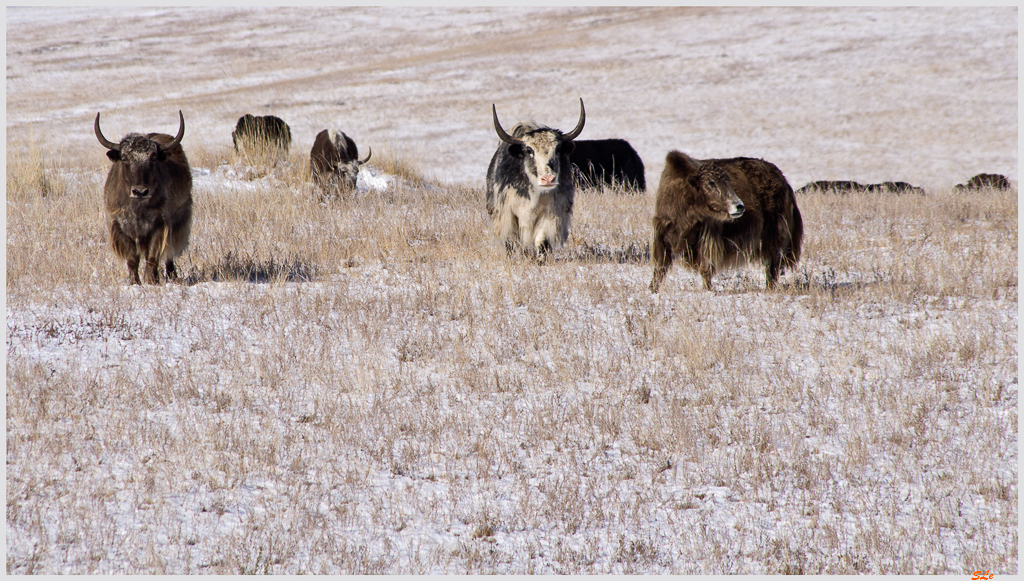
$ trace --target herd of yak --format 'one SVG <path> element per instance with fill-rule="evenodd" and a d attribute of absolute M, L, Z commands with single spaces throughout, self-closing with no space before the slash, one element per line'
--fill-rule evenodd
<path fill-rule="evenodd" d="M 773 288 L 784 269 L 799 261 L 804 228 L 795 195 L 811 192 L 860 192 L 925 193 L 904 181 L 865 185 L 850 181 L 816 181 L 795 192 L 775 164 L 747 157 L 699 160 L 675 150 L 668 152 L 655 199 L 650 250 L 653 274 L 649 290 L 656 292 L 676 258 L 701 275 L 705 287 L 710 290 L 713 275 L 724 268 L 750 263 L 763 265 L 768 289 Z M 638 192 L 646 190 L 643 162 L 624 139 L 578 140 L 587 119 L 582 99 L 577 126 L 568 133 L 532 122 L 517 122 L 508 133 L 502 126 L 492 104 L 493 126 L 500 141 L 487 170 L 485 198 L 495 237 L 504 244 L 508 254 L 523 253 L 543 263 L 550 252 L 567 241 L 577 184 L 608 185 L 615 189 Z M 105 185 L 105 205 L 109 219 L 111 245 L 118 256 L 126 260 L 131 284 L 140 284 L 140 263 L 146 283 L 158 284 L 163 263 L 168 281 L 178 278 L 174 260 L 187 248 L 192 218 L 192 172 L 181 144 L 186 126 L 180 110 L 177 135 L 131 133 L 114 143 L 101 133 L 99 112 L 94 123 L 94 132 L 112 162 Z M 360 166 L 370 160 L 372 150 L 361 160 L 355 142 L 343 132 L 325 129 L 317 135 L 310 153 L 310 178 L 322 198 L 355 190 Z M 285 121 L 273 116 L 257 117 L 247 114 L 240 118 L 232 135 L 236 152 L 273 149 L 288 152 L 292 133 Z M 962 191 L 985 188 L 1010 189 L 1010 182 L 1002 175 L 980 174 L 955 188 Z"/>

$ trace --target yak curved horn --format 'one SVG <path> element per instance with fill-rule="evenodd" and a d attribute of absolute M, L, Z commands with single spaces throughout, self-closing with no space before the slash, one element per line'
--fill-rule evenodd
<path fill-rule="evenodd" d="M 580 99 L 581 113 L 578 124 L 572 131 L 567 134 L 563 135 L 562 141 L 571 141 L 580 135 L 583 129 L 585 122 L 585 111 L 583 101 L 581 97 Z"/>
<path fill-rule="evenodd" d="M 359 161 L 359 164 L 364 164 L 369 161 L 369 160 L 372 155 L 372 149 L 368 145 L 367 150 L 368 148 L 368 153 L 365 159 Z"/>
<path fill-rule="evenodd" d="M 180 144 L 184 134 L 185 126 L 182 112 L 179 109 L 179 129 L 177 134 L 173 141 L 169 144 L 160 148 L 166 151 L 171 149 Z"/>
<path fill-rule="evenodd" d="M 100 114 L 98 111 L 94 124 L 94 131 L 99 143 L 110 150 L 120 151 L 120 144 L 109 141 L 102 133 L 100 127 Z"/>
<path fill-rule="evenodd" d="M 515 145 L 521 145 L 523 141 L 512 137 L 502 128 L 498 118 L 495 105 L 492 104 L 493 121 L 496 132 L 500 139 L 504 142 Z"/>

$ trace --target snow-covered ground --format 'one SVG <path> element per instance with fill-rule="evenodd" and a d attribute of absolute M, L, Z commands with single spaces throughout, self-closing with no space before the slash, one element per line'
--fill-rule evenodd
<path fill-rule="evenodd" d="M 7 200 L 6 552 L 8 573 L 929 573 L 1017 573 L 1018 511 L 1016 201 L 991 193 L 960 201 L 948 189 L 981 171 L 1017 178 L 1017 8 L 405 8 L 7 8 L 7 163 L 44 152 L 73 185 L 66 194 Z M 925 198 L 802 198 L 807 235 L 802 263 L 778 292 L 765 292 L 756 268 L 720 273 L 712 293 L 682 268 L 673 269 L 660 296 L 647 292 L 651 267 L 629 253 L 646 245 L 653 193 L 666 151 L 675 147 L 698 157 L 755 156 L 777 163 L 795 187 L 812 180 L 908 181 L 930 190 Z M 496 143 L 489 105 L 505 119 L 532 118 L 565 129 L 576 121 L 580 96 L 588 107 L 584 138 L 626 137 L 647 165 L 648 196 L 580 195 L 570 243 L 545 267 L 503 258 L 489 241 L 480 189 Z M 99 200 L 106 160 L 91 131 L 98 110 L 108 137 L 136 130 L 174 132 L 177 109 L 184 110 L 198 214 L 183 271 L 196 272 L 249 252 L 271 277 L 129 288 L 107 245 Z M 375 150 L 409 157 L 433 182 L 415 186 L 368 163 L 354 200 L 310 204 L 289 178 L 228 163 L 235 120 L 245 112 L 280 115 L 292 126 L 293 149 L 307 152 L 317 131 L 332 125 Z"/>

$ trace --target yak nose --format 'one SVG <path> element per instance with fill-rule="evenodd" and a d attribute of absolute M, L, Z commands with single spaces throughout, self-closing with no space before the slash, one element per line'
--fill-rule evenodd
<path fill-rule="evenodd" d="M 552 186 L 557 185 L 557 175 L 551 174 L 540 176 L 539 180 L 542 186 Z"/>
<path fill-rule="evenodd" d="M 143 198 L 147 197 L 149 194 L 149 188 L 132 188 L 131 193 L 132 191 L 132 197 Z"/>
<path fill-rule="evenodd" d="M 735 218 L 742 216 L 745 210 L 745 205 L 741 202 L 735 205 L 730 213 L 730 217 Z"/>

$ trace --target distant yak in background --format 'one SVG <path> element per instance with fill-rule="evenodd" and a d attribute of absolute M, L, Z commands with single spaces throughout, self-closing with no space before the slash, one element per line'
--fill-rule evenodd
<path fill-rule="evenodd" d="M 292 139 L 290 128 L 283 120 L 275 116 L 254 116 L 250 114 L 246 114 L 240 117 L 232 134 L 232 138 L 236 153 L 243 154 L 273 153 L 275 149 L 284 154 L 288 153 Z"/>
<path fill-rule="evenodd" d="M 343 132 L 325 129 L 318 133 L 310 153 L 310 169 L 313 182 L 323 195 L 337 195 L 345 191 L 355 190 L 360 166 L 368 161 L 373 153 L 369 147 L 366 159 L 358 160 L 358 148 L 354 141 Z"/>
<path fill-rule="evenodd" d="M 817 181 L 808 184 L 797 190 L 797 194 L 817 192 L 841 194 L 854 193 L 875 192 L 879 193 L 886 192 L 898 194 L 908 193 L 917 194 L 925 194 L 923 189 L 902 181 L 894 182 L 886 182 L 865 185 L 852 181 Z"/>
<path fill-rule="evenodd" d="M 966 184 L 959 184 L 954 187 L 958 191 L 966 191 L 979 190 L 985 188 L 989 188 L 999 190 L 1009 190 L 1011 187 L 1009 180 L 1004 176 L 999 174 L 988 174 L 982 173 L 974 176 Z"/>
<path fill-rule="evenodd" d="M 569 160 L 578 173 L 577 186 L 594 186 L 605 184 L 613 188 L 622 188 L 636 192 L 644 192 L 646 188 L 644 164 L 634 148 L 624 139 L 606 139 L 604 140 L 575 140 L 573 148 L 569 155 Z"/>

